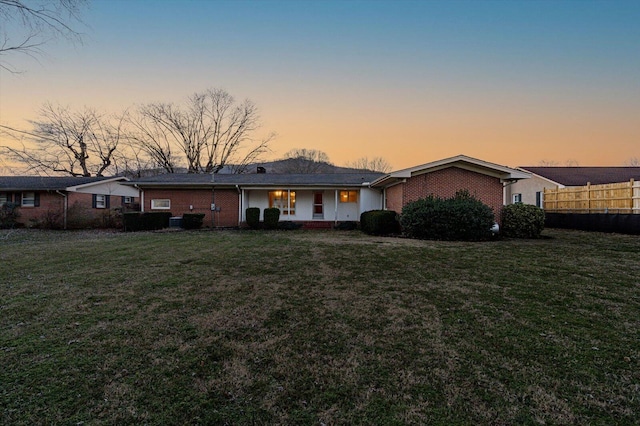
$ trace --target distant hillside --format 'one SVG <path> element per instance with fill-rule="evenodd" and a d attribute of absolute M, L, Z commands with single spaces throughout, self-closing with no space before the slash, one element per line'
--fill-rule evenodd
<path fill-rule="evenodd" d="M 251 164 L 245 168 L 243 173 L 252 174 L 258 173 L 259 168 L 263 169 L 265 173 L 274 173 L 278 174 L 295 173 L 310 174 L 323 173 L 327 174 L 336 173 L 356 173 L 364 171 L 372 171 L 353 168 L 337 166 L 328 163 L 311 161 L 298 159 L 285 159 Z M 153 176 L 165 174 L 165 170 L 161 168 L 149 169 L 133 172 L 123 172 L 119 174 L 130 178 L 136 178 Z M 238 170 L 236 166 L 226 166 L 217 173 L 224 174 L 229 174 L 234 173 Z M 176 168 L 176 173 L 187 173 L 187 168 Z"/>

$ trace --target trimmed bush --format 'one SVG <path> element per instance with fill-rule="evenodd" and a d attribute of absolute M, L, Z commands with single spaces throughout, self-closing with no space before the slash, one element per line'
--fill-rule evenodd
<path fill-rule="evenodd" d="M 303 226 L 302 223 L 298 223 L 290 221 L 283 221 L 278 223 L 278 229 L 283 230 L 295 230 L 299 229 Z"/>
<path fill-rule="evenodd" d="M 246 220 L 249 227 L 253 229 L 258 229 L 260 226 L 260 209 L 257 207 L 251 207 L 246 209 Z"/>
<path fill-rule="evenodd" d="M 146 212 L 144 213 L 134 212 L 123 214 L 123 222 L 124 230 L 130 232 L 149 230 L 156 230 L 170 227 L 169 223 L 172 216 L 172 212 Z"/>
<path fill-rule="evenodd" d="M 362 231 L 370 235 L 386 235 L 399 232 L 399 224 L 397 220 L 397 212 L 390 210 L 370 210 L 362 213 L 360 217 L 360 225 Z"/>
<path fill-rule="evenodd" d="M 545 215 L 543 210 L 536 206 L 527 204 L 515 203 L 504 207 L 502 213 L 502 234 L 507 237 L 518 238 L 539 238 L 544 227 L 545 219 Z"/>
<path fill-rule="evenodd" d="M 277 208 L 265 208 L 264 211 L 264 224 L 266 229 L 277 229 L 280 215 L 280 210 Z"/>
<path fill-rule="evenodd" d="M 17 220 L 20 216 L 19 209 L 19 204 L 8 202 L 0 206 L 0 229 L 9 229 L 18 226 Z"/>
<path fill-rule="evenodd" d="M 473 241 L 478 240 L 485 240 L 491 237 L 491 228 L 494 223 L 494 214 L 491 208 L 475 198 L 467 190 L 457 191 L 454 197 L 446 199 L 432 196 L 409 203 L 403 208 L 400 220 L 404 234 L 412 238 L 423 239 Z"/>
<path fill-rule="evenodd" d="M 187 230 L 194 229 L 201 229 L 205 215 L 204 213 L 184 213 L 182 217 L 182 227 Z"/>
<path fill-rule="evenodd" d="M 357 230 L 358 228 L 358 223 L 354 221 L 344 221 L 346 222 L 341 222 L 334 226 L 334 229 L 339 230 L 348 231 L 353 230 Z"/>

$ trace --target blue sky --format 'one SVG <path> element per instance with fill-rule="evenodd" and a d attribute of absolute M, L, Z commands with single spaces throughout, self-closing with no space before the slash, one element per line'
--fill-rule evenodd
<path fill-rule="evenodd" d="M 83 14 L 84 44 L 74 45 L 60 41 L 46 46 L 46 55 L 38 60 L 14 57 L 11 63 L 27 71 L 19 76 L 0 71 L 0 122 L 16 125 L 36 117 L 39 106 L 47 100 L 77 107 L 86 105 L 116 112 L 140 103 L 156 101 L 179 102 L 192 93 L 212 87 L 226 89 L 239 99 L 250 98 L 259 106 L 266 130 L 280 134 L 272 146 L 274 158 L 295 147 L 321 149 L 338 165 L 365 155 L 384 157 L 397 169 L 462 153 L 509 166 L 534 165 L 543 159 L 561 163 L 572 159 L 583 165 L 615 165 L 640 154 L 640 2 L 636 1 L 184 1 L 95 1 Z"/>

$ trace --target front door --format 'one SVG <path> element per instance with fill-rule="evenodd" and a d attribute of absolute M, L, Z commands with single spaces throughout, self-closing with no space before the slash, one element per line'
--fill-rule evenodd
<path fill-rule="evenodd" d="M 315 193 L 314 194 L 313 215 L 314 220 L 315 219 L 322 219 L 324 218 L 323 213 L 323 193 L 321 192 L 317 192 Z"/>

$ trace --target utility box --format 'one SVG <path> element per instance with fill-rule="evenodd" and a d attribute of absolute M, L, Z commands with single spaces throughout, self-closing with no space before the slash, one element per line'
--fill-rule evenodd
<path fill-rule="evenodd" d="M 169 220 L 169 227 L 172 228 L 180 228 L 182 227 L 183 219 L 182 217 L 171 217 Z"/>

